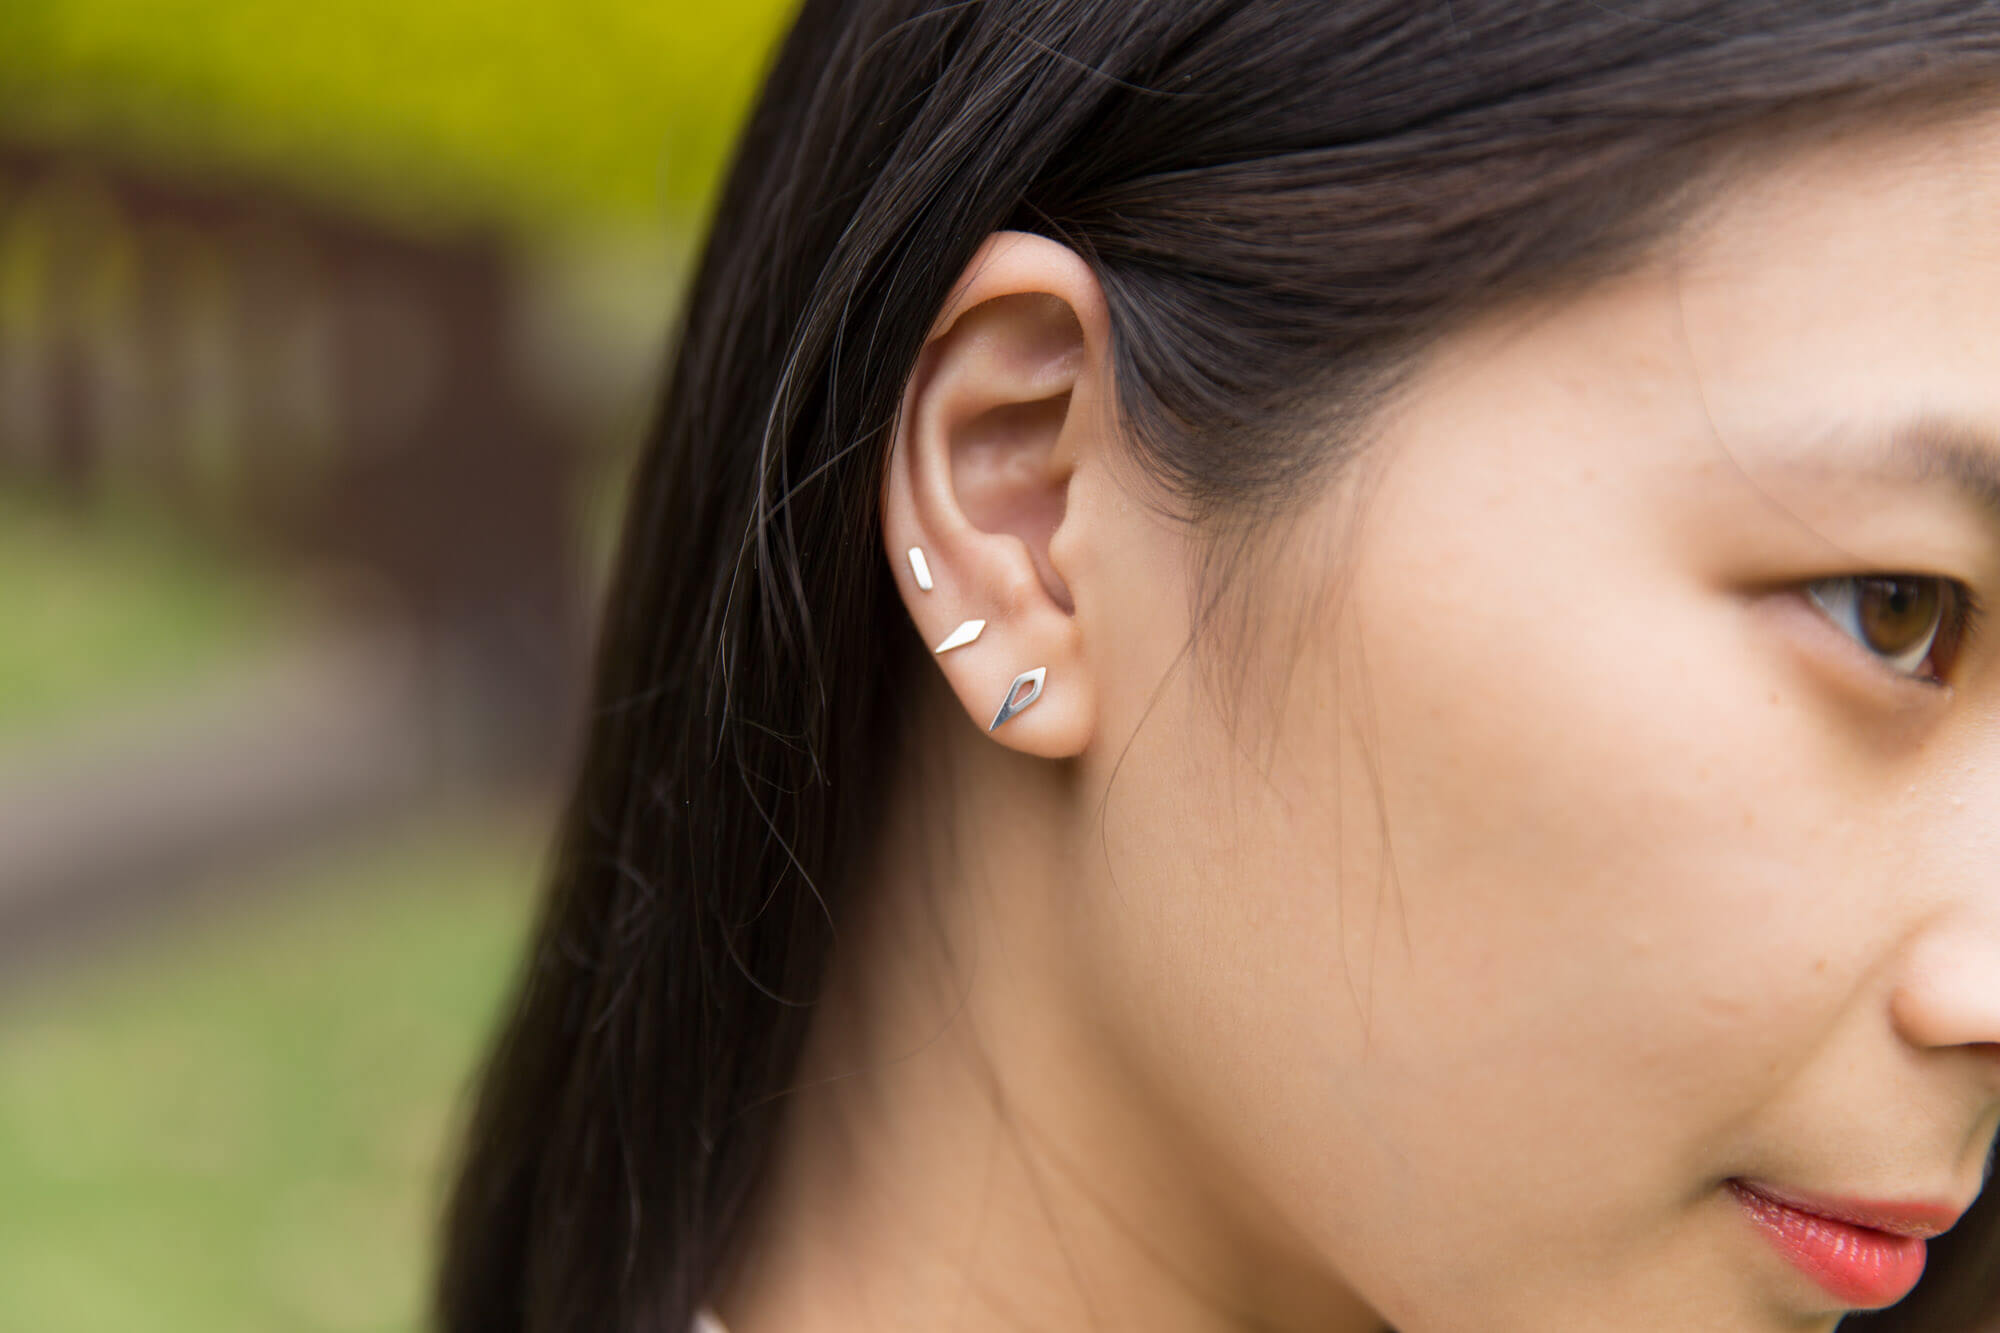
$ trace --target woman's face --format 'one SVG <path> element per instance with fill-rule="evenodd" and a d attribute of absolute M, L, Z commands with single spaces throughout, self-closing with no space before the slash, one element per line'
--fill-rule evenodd
<path fill-rule="evenodd" d="M 1274 1246 L 1325 1263 L 1401 1333 L 1827 1328 L 1844 1309 L 1899 1299 L 1910 1257 L 1884 1251 L 1885 1277 L 1788 1260 L 1727 1181 L 1809 1196 L 1967 1206 L 1981 1187 L 2000 1104 L 2000 623 L 1917 661 L 1929 593 L 1955 582 L 2000 605 L 2000 116 L 1940 129 L 1843 139 L 1733 187 L 1715 218 L 1646 270 L 1559 304 L 1498 314 L 1443 344 L 1385 418 L 1371 453 L 1255 563 L 1244 632 L 1156 698 L 1157 663 L 1132 653 L 1130 678 L 1101 681 L 1103 844 L 1066 927 L 1091 961 L 1090 1004 L 1140 1082 L 1212 1152 Z M 1134 545 L 1127 599 L 1103 594 L 1116 572 L 1078 562 L 1078 614 L 1114 643 L 1166 642 L 1164 599 L 1136 594 L 1158 566 Z M 1922 442 L 1950 439 L 1963 466 L 1923 465 Z M 1807 583 L 1923 575 L 1897 586 Z"/>

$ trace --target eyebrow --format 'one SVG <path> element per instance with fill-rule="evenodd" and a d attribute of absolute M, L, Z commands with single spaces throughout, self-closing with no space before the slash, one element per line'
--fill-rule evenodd
<path fill-rule="evenodd" d="M 1889 451 L 1889 465 L 1922 481 L 1945 480 L 1985 507 L 1996 520 L 2000 522 L 2000 431 L 1945 415 L 1927 414 L 1905 423 L 1892 433 Z"/>
<path fill-rule="evenodd" d="M 1890 481 L 1931 485 L 1942 482 L 1985 511 L 1995 528 L 2000 531 L 2000 428 L 1967 418 L 1931 410 L 1893 424 L 1885 436 L 1873 436 L 1875 448 L 1867 452 L 1843 452 L 1835 457 L 1812 460 L 1815 470 L 1840 470 L 1871 475 Z M 1846 431 L 1833 433 L 1845 439 Z"/>

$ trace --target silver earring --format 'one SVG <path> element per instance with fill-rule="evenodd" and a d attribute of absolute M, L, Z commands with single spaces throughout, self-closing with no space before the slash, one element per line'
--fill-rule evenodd
<path fill-rule="evenodd" d="M 931 591 L 933 587 L 932 579 L 924 552 L 918 547 L 914 546 L 908 549 L 908 557 L 916 581 L 921 590 Z"/>
<path fill-rule="evenodd" d="M 940 654 L 972 642 L 978 638 L 986 622 L 983 618 L 963 622 L 943 641 L 933 650 L 935 654 Z"/>
<path fill-rule="evenodd" d="M 1006 698 L 988 729 L 990 732 L 1034 703 L 1041 695 L 1047 667 L 1038 667 L 1017 676 L 1010 685 Z M 1024 683 L 1032 687 L 1025 697 L 1017 701 L 1014 697 Z"/>

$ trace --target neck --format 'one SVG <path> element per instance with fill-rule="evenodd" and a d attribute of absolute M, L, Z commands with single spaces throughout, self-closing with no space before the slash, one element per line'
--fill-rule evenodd
<path fill-rule="evenodd" d="M 1076 913 L 1061 821 L 1078 805 L 1051 784 L 1061 767 L 986 745 L 954 754 L 948 780 L 910 784 L 887 803 L 888 825 L 870 874 L 851 886 L 832 976 L 818 1009 L 743 1261 L 714 1304 L 733 1333 L 878 1333 L 946 1327 L 965 1333 L 1064 1328 L 1182 1333 L 1299 1327 L 1321 1333 L 1374 1333 L 1383 1326 L 1297 1252 L 1250 1223 L 1197 1137 L 1177 1125 L 1168 1097 L 1147 1082 L 1102 1004 L 1078 983 Z M 935 723 L 918 734 L 955 737 L 965 729 Z M 949 841 L 920 836 L 939 827 L 961 831 Z"/>

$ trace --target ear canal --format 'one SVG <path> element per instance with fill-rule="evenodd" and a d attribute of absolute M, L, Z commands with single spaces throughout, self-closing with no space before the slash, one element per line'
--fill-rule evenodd
<path fill-rule="evenodd" d="M 1041 695 L 1047 667 L 1038 667 L 1017 676 L 1010 685 L 1006 698 L 988 729 L 989 733 L 1033 704 Z M 1023 684 L 1031 685 L 1029 693 L 1017 701 L 1015 696 Z"/>

